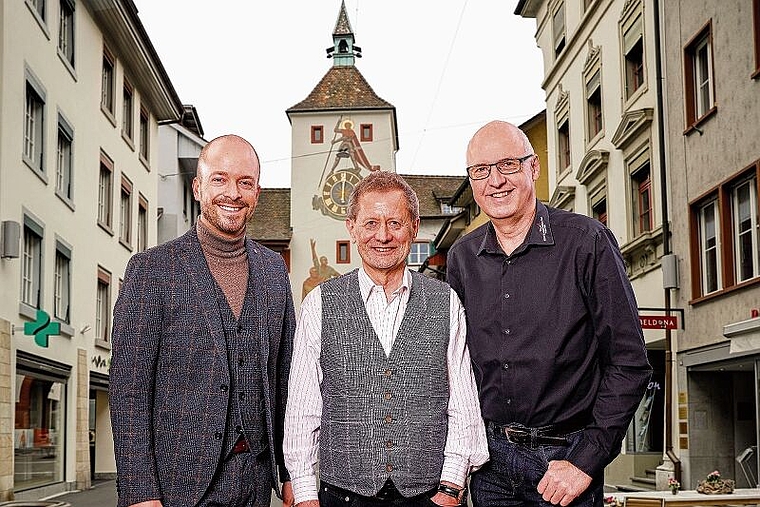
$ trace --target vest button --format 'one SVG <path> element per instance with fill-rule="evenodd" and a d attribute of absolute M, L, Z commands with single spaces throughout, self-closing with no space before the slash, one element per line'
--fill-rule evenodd
<path fill-rule="evenodd" d="M 217 440 L 221 440 L 223 436 L 222 432 L 217 432 L 214 434 L 214 438 Z"/>
<path fill-rule="evenodd" d="M 386 423 L 390 423 L 392 422 L 392 418 L 390 414 L 389 414 L 385 416 L 384 420 Z"/>
<path fill-rule="evenodd" d="M 242 426 L 238 425 L 235 429 L 238 434 L 242 434 L 243 432 Z"/>
<path fill-rule="evenodd" d="M 384 396 L 384 397 L 386 400 L 390 400 L 392 397 L 392 393 L 390 392 L 386 392 Z"/>
<path fill-rule="evenodd" d="M 227 392 L 228 390 L 228 386 L 226 384 L 222 384 L 220 387 L 221 392 Z"/>
<path fill-rule="evenodd" d="M 386 465 L 386 470 L 387 472 L 391 472 L 393 471 L 393 467 L 390 463 Z"/>
<path fill-rule="evenodd" d="M 242 400 L 245 398 L 245 394 L 241 392 L 240 394 L 239 392 L 239 399 Z"/>
<path fill-rule="evenodd" d="M 243 366 L 244 362 L 244 361 L 243 357 L 240 357 L 238 361 L 239 366 Z"/>

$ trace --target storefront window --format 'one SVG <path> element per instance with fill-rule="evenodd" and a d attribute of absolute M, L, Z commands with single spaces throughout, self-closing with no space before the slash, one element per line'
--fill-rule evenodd
<path fill-rule="evenodd" d="M 14 486 L 16 490 L 26 489 L 63 480 L 63 470 L 64 420 L 66 387 L 65 383 L 41 378 L 33 374 L 19 372 L 16 376 L 16 393 L 14 447 L 15 453 Z"/>

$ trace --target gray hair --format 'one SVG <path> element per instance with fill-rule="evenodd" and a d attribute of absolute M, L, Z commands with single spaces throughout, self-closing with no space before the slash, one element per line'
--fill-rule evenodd
<path fill-rule="evenodd" d="M 352 221 L 356 219 L 359 209 L 359 200 L 365 194 L 371 192 L 382 192 L 401 191 L 405 197 L 407 209 L 412 220 L 415 221 L 419 218 L 419 201 L 415 192 L 411 187 L 401 176 L 394 172 L 378 170 L 373 172 L 363 179 L 354 189 L 349 198 L 347 208 L 347 218 Z"/>

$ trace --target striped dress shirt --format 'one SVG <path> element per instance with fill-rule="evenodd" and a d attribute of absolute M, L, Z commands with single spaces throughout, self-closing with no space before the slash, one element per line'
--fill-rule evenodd
<path fill-rule="evenodd" d="M 319 434 L 322 411 L 322 395 L 321 391 L 322 373 L 320 365 L 322 321 L 322 299 L 319 285 L 302 302 L 294 340 L 294 350 L 289 381 L 289 393 L 285 421 L 284 450 L 285 464 L 290 474 L 296 503 L 317 499 L 316 465 L 318 460 Z M 450 335 L 447 353 L 447 360 L 449 380 L 448 429 L 441 480 L 463 486 L 469 472 L 479 467 L 488 460 L 487 441 L 468 349 L 466 345 L 466 326 L 464 310 L 456 293 L 450 290 Z M 389 355 L 402 322 L 409 298 L 412 276 L 405 269 L 401 286 L 387 299 L 382 286 L 375 284 L 363 269 L 359 268 L 358 276 L 360 291 L 368 316 L 386 354 Z"/>

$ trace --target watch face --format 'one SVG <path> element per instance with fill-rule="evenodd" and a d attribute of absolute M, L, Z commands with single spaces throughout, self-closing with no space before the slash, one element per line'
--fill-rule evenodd
<path fill-rule="evenodd" d="M 332 216 L 338 218 L 345 218 L 348 199 L 355 186 L 361 179 L 359 175 L 353 172 L 345 170 L 340 170 L 331 174 L 325 181 L 322 192 L 322 199 L 326 212 Z"/>

